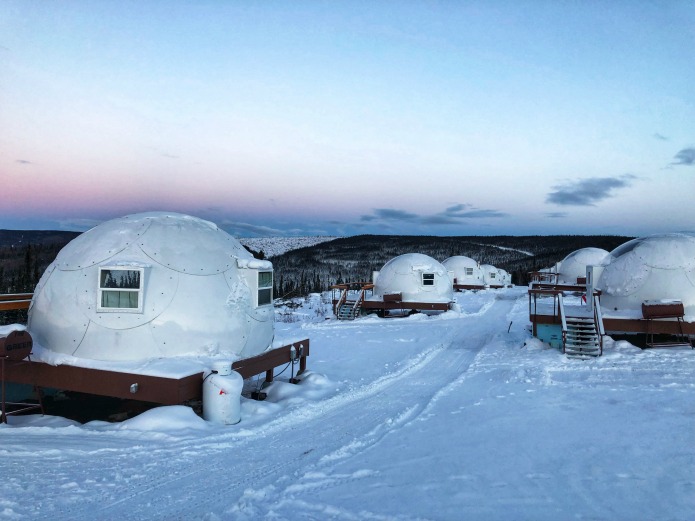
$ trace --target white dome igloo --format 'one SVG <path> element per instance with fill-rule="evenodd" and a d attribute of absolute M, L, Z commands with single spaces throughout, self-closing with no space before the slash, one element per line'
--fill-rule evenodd
<path fill-rule="evenodd" d="M 586 247 L 575 251 L 569 254 L 559 263 L 558 280 L 560 283 L 571 284 L 577 284 L 577 279 L 586 277 L 586 267 L 590 265 L 601 265 L 609 259 L 609 252 L 600 248 Z"/>
<path fill-rule="evenodd" d="M 272 263 L 254 259 L 237 240 L 210 222 L 182 214 L 153 212 L 131 215 L 103 223 L 79 236 L 64 247 L 37 284 L 29 314 L 28 328 L 38 343 L 48 350 L 93 360 L 142 360 L 186 355 L 242 358 L 259 354 L 271 345 L 274 333 L 274 313 L 272 303 Z"/>
<path fill-rule="evenodd" d="M 436 303 L 449 302 L 453 300 L 453 287 L 446 268 L 436 260 L 426 255 L 417 253 L 409 253 L 394 258 L 387 262 L 379 272 L 374 284 L 374 295 L 383 298 L 384 295 L 400 293 L 402 301 L 409 302 L 419 302 Z"/>
<path fill-rule="evenodd" d="M 499 286 L 503 284 L 500 279 L 500 275 L 498 270 L 495 266 L 488 264 L 483 264 L 480 266 L 483 274 L 483 280 L 485 285 L 492 286 Z"/>
<path fill-rule="evenodd" d="M 505 270 L 501 268 L 498 268 L 499 275 L 504 286 L 506 286 L 511 285 L 511 274 Z"/>
<path fill-rule="evenodd" d="M 456 284 L 460 285 L 484 287 L 483 273 L 478 262 L 471 258 L 466 256 L 452 256 L 443 261 L 442 264 L 448 271 L 452 273 Z"/>
<path fill-rule="evenodd" d="M 687 233 L 673 233 L 634 239 L 618 247 L 610 253 L 609 261 L 598 278 L 597 287 L 602 290 L 601 305 L 608 310 L 641 310 L 641 303 L 646 300 L 679 300 L 683 302 L 686 315 L 695 316 L 695 235 Z"/>

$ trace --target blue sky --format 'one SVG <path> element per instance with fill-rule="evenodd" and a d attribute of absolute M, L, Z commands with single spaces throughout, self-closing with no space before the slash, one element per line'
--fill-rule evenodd
<path fill-rule="evenodd" d="M 0 10 L 0 228 L 83 230 L 104 220 L 135 212 L 157 210 L 178 211 L 210 219 L 237 236 L 392 234 L 476 235 L 501 234 L 607 234 L 638 235 L 695 229 L 695 2 L 318 2 L 147 2 L 41 2 L 4 0 Z"/>

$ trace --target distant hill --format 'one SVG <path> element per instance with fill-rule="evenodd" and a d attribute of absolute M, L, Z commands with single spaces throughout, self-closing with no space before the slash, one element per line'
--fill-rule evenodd
<path fill-rule="evenodd" d="M 313 246 L 325 242 L 334 240 L 338 237 L 326 236 L 303 236 L 301 237 L 276 237 L 254 238 L 238 238 L 242 245 L 257 252 L 263 252 L 265 258 L 273 257 L 296 249 Z"/>
<path fill-rule="evenodd" d="M 572 252 L 585 247 L 596 247 L 610 251 L 632 238 L 623 236 L 452 236 L 448 237 L 428 236 L 409 236 L 361 235 L 343 238 L 287 252 L 272 259 L 275 272 L 275 295 L 279 297 L 303 295 L 324 290 L 332 284 L 344 282 L 371 281 L 373 271 L 379 270 L 389 260 L 404 253 L 423 253 L 441 261 L 451 256 L 460 255 L 468 256 L 483 264 L 490 264 L 510 272 L 514 284 L 527 285 L 529 272 L 552 266 Z"/>

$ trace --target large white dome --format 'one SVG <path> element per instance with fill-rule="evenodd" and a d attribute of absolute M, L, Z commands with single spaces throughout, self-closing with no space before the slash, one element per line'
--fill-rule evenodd
<path fill-rule="evenodd" d="M 579 277 L 586 277 L 586 267 L 590 265 L 601 265 L 609 259 L 609 252 L 600 248 L 586 247 L 575 251 L 566 256 L 559 264 L 558 282 L 568 284 L 576 284 Z"/>
<path fill-rule="evenodd" d="M 388 294 L 400 293 L 403 301 L 410 302 L 423 302 L 432 303 L 449 302 L 453 300 L 453 287 L 446 268 L 436 260 L 426 255 L 415 253 L 409 253 L 397 257 L 387 262 L 378 274 L 375 282 L 374 295 L 381 298 Z"/>
<path fill-rule="evenodd" d="M 442 264 L 448 271 L 452 273 L 456 284 L 470 286 L 484 287 L 483 274 L 478 262 L 473 259 L 466 256 L 452 256 L 443 261 Z"/>
<path fill-rule="evenodd" d="M 687 233 L 673 233 L 634 239 L 618 247 L 610 253 L 610 260 L 598 279 L 597 288 L 602 290 L 601 305 L 610 310 L 639 310 L 644 300 L 682 300 L 687 315 L 695 316 L 695 235 Z"/>
<path fill-rule="evenodd" d="M 66 245 L 46 271 L 37 286 L 29 313 L 28 328 L 37 342 L 47 349 L 81 358 L 100 360 L 139 360 L 184 355 L 248 357 L 264 351 L 272 342 L 274 331 L 272 299 L 272 263 L 254 259 L 237 240 L 210 222 L 182 214 L 154 212 L 132 215 L 106 222 L 81 235 Z"/>

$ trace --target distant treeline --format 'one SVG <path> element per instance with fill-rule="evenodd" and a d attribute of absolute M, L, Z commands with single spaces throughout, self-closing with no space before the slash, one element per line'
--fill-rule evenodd
<path fill-rule="evenodd" d="M 23 243 L 0 246 L 0 293 L 4 294 L 23 293 L 29 293 L 33 292 L 41 276 L 63 247 L 70 239 L 65 238 L 56 242 L 53 237 L 44 243 Z M 20 311 L 8 311 L 0 312 L 0 325 L 10 323 L 25 323 L 27 318 L 27 310 Z"/>
<path fill-rule="evenodd" d="M 547 236 L 456 236 L 447 237 L 421 236 L 361 235 L 338 239 L 313 246 L 290 251 L 270 258 L 273 263 L 275 272 L 275 298 L 287 298 L 325 290 L 335 283 L 371 281 L 373 272 L 380 270 L 387 261 L 399 255 L 407 253 L 420 253 L 431 256 L 440 262 L 451 256 L 462 255 L 472 258 L 483 264 L 491 264 L 512 274 L 512 282 L 517 285 L 526 285 L 529 281 L 529 272 L 552 266 L 572 252 L 585 247 L 595 247 L 610 251 L 632 238 L 623 236 L 589 236 L 569 235 Z"/>

